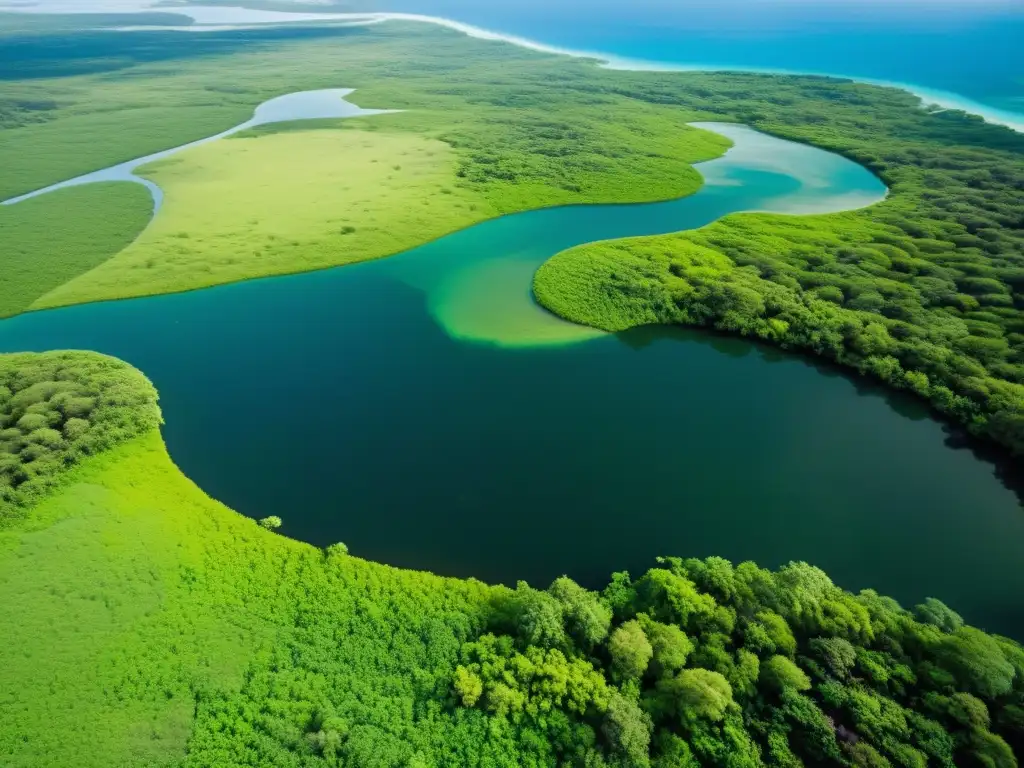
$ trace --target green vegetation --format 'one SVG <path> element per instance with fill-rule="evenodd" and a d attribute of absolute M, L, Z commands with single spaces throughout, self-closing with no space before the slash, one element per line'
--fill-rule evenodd
<path fill-rule="evenodd" d="M 937 599 L 907 611 L 873 592 L 847 593 L 802 562 L 771 572 L 753 565 L 668 558 L 636 581 L 618 573 L 599 595 L 561 578 L 548 589 L 494 587 L 362 562 L 341 543 L 321 550 L 273 533 L 281 518 L 250 521 L 208 498 L 173 466 L 160 439 L 155 392 L 141 373 L 89 352 L 0 357 L 0 711 L 0 761 L 6 766 L 487 766 L 978 766 L 1010 768 L 1024 747 L 1024 648 L 970 627 Z M 335 204 L 360 202 L 360 219 L 306 221 L 303 235 L 331 236 L 315 263 L 300 263 L 318 240 L 286 232 L 274 270 L 374 254 L 371 223 L 391 214 L 382 201 L 333 178 L 348 142 L 368 141 L 384 168 L 360 169 L 361 178 L 451 189 L 443 222 L 572 201 L 653 200 L 694 191 L 699 180 L 688 164 L 722 152 L 722 140 L 682 127 L 692 119 L 731 119 L 843 152 L 881 173 L 893 191 L 888 202 L 859 213 L 816 217 L 738 216 L 696 233 L 597 245 L 558 256 L 537 274 L 537 297 L 566 317 L 612 330 L 648 322 L 701 323 L 820 353 L 914 390 L 1006 445 L 1021 446 L 1024 328 L 1020 324 L 1022 138 L 955 113 L 925 116 L 904 93 L 813 78 L 615 73 L 430 29 L 386 25 L 362 30 L 266 31 L 181 38 L 166 34 L 80 36 L 57 57 L 61 35 L 22 36 L 0 55 L 8 81 L 0 89 L 0 195 L 7 196 L 222 130 L 245 119 L 253 105 L 280 92 L 356 85 L 362 106 L 411 110 L 388 118 L 269 131 L 204 148 L 153 170 L 170 188 L 210 169 L 257 205 L 263 197 L 236 152 L 281 159 L 289 148 Z M 53 201 L 1 211 L 5 251 L 39 264 L 3 290 L 9 312 L 106 259 L 138 230 L 142 189 L 116 185 L 64 192 L 62 204 L 96 208 L 65 235 L 38 226 Z M 195 223 L 204 237 L 272 239 L 278 231 L 224 216 Z M 176 226 L 126 249 L 167 249 Z M 313 168 L 297 145 L 307 141 L 332 153 Z M 217 200 L 182 201 L 188 226 Z"/>
<path fill-rule="evenodd" d="M 0 759 L 6 767 L 145 765 L 178 766 L 576 766 L 945 765 L 1016 766 L 1013 750 L 1024 746 L 1024 650 L 1016 642 L 978 632 L 936 599 L 907 611 L 873 592 L 846 593 L 809 565 L 795 563 L 773 573 L 752 565 L 668 558 L 635 582 L 618 573 L 599 595 L 561 577 L 543 592 L 521 583 L 516 590 L 389 568 L 352 557 L 343 543 L 320 550 L 270 532 L 279 520 L 252 521 L 209 499 L 173 466 L 153 425 L 159 417 L 147 382 L 128 367 L 89 352 L 7 356 L 3 363 L 54 382 L 69 368 L 110 402 L 100 423 L 123 425 L 103 439 L 111 447 L 52 470 L 61 480 L 0 532 L 0 671 Z"/>
<path fill-rule="evenodd" d="M 1012 747 L 1024 746 L 1020 704 L 1024 698 L 1024 647 L 965 626 L 959 616 L 935 599 L 908 611 L 870 590 L 853 595 L 834 586 L 823 572 L 804 563 L 793 563 L 773 573 L 747 562 L 735 567 L 726 560 L 665 558 L 634 584 L 626 573 L 616 574 L 602 594 L 590 593 L 561 578 L 543 593 L 523 584 L 491 615 L 487 634 L 463 646 L 452 689 L 460 705 L 489 713 L 491 732 L 507 733 L 516 745 L 518 765 L 641 766 L 764 766 L 836 765 L 857 766 L 1017 766 Z"/>
<path fill-rule="evenodd" d="M 372 765 L 356 753 L 396 743 L 408 755 L 414 745 L 442 744 L 449 735 L 472 742 L 483 718 L 466 718 L 438 704 L 450 684 L 460 645 L 478 631 L 492 587 L 396 570 L 345 556 L 343 546 L 323 551 L 276 534 L 210 500 L 174 468 L 155 430 L 80 463 L 56 492 L 33 508 L 31 517 L 0 533 L 0 593 L 5 619 L 0 625 L 0 695 L 5 719 L 0 731 L 0 761 L 6 767 L 146 765 L 292 765 L 312 744 L 315 718 L 332 699 L 349 728 L 344 751 L 351 765 Z M 259 697 L 266 682 L 285 685 L 273 706 L 238 712 L 244 696 Z M 293 754 L 287 761 L 263 759 L 270 754 Z"/>
<path fill-rule="evenodd" d="M 583 246 L 556 256 L 538 271 L 533 286 L 543 306 L 567 319 L 612 331 L 650 323 L 695 324 L 755 337 L 823 356 L 926 398 L 939 410 L 1018 454 L 1024 453 L 1024 230 L 1019 192 L 1024 184 L 1024 136 L 959 114 L 929 115 L 913 108 L 901 94 L 849 83 L 737 75 L 714 84 L 715 101 L 728 116 L 782 137 L 806 141 L 844 154 L 876 171 L 892 190 L 886 202 L 853 213 L 795 218 L 749 214 L 732 216 L 698 231 Z M 636 96 L 696 109 L 708 107 L 711 90 L 698 79 L 677 78 L 656 85 L 637 82 L 628 88 Z"/>
<path fill-rule="evenodd" d="M 48 292 L 103 263 L 126 247 L 147 226 L 152 214 L 152 200 L 148 191 L 140 185 L 129 183 L 98 183 L 64 189 L 11 206 L 0 206 L 0 255 L 4 268 L 0 275 L 0 317 L 18 314 Z"/>
<path fill-rule="evenodd" d="M 701 182 L 691 163 L 720 155 L 729 145 L 725 138 L 686 127 L 687 115 L 666 106 L 639 103 L 609 94 L 553 93 L 541 80 L 557 70 L 556 60 L 413 25 L 403 31 L 317 32 L 331 44 L 307 42 L 299 31 L 277 31 L 276 47 L 262 45 L 265 35 L 228 35 L 232 85 L 223 85 L 223 60 L 196 56 L 171 69 L 162 64 L 135 65 L 132 78 L 98 75 L 31 81 L 12 82 L 0 89 L 0 104 L 8 104 L 0 139 L 0 158 L 7 166 L 0 192 L 13 194 L 220 131 L 245 120 L 257 104 L 280 93 L 340 85 L 359 85 L 358 104 L 408 110 L 394 115 L 265 127 L 236 138 L 189 150 L 144 171 L 167 189 L 166 205 L 140 241 L 96 270 L 54 290 L 33 308 L 190 289 L 258 276 L 315 269 L 392 254 L 487 218 L 527 209 L 569 203 L 662 200 L 694 192 Z M 181 42 L 177 34 L 146 36 L 157 52 Z M 107 140 L 115 118 L 126 140 L 113 144 Z M 494 82 L 519 77 L 524 85 L 495 91 Z M 164 106 L 154 106 L 153 89 L 160 91 Z M 86 72 L 93 58 L 79 61 Z M 121 38 L 108 37 L 116 51 Z M 114 216 L 113 202 L 102 210 Z"/>
<path fill-rule="evenodd" d="M 52 352 L 41 355 L 21 354 L 0 356 L 0 527 L 10 524 L 32 504 L 61 482 L 69 469 L 84 458 L 152 429 L 160 423 L 155 390 L 142 374 L 120 361 L 96 354 L 76 352 Z"/>
<path fill-rule="evenodd" d="M 389 255 L 473 223 L 491 213 L 486 207 L 477 208 L 477 199 L 455 185 L 455 160 L 448 144 L 411 135 L 349 130 L 286 131 L 257 137 L 227 140 L 200 146 L 140 170 L 164 190 L 164 204 L 153 223 L 136 242 L 89 274 L 67 283 L 35 303 L 37 308 L 101 299 L 172 292 L 265 275 L 315 269 Z"/>
<path fill-rule="evenodd" d="M 648 322 L 699 323 L 813 352 L 925 396 L 940 410 L 1015 451 L 1024 450 L 1024 329 L 1019 318 L 1024 240 L 1019 201 L 1024 137 L 955 112 L 928 114 L 903 92 L 820 78 L 753 75 L 607 72 L 592 65 L 461 37 L 447 30 L 390 24 L 361 29 L 267 30 L 190 37 L 158 32 L 130 36 L 90 33 L 69 46 L 60 34 L 21 35 L 18 43 L 84 74 L 78 76 L 11 80 L 0 89 L 1 194 L 12 194 L 219 131 L 245 119 L 254 105 L 281 92 L 352 85 L 362 106 L 405 109 L 406 113 L 316 126 L 342 148 L 354 130 L 382 147 L 435 147 L 436 176 L 413 178 L 399 155 L 365 177 L 439 192 L 409 207 L 402 226 L 382 232 L 379 222 L 392 213 L 372 204 L 349 215 L 311 213 L 301 234 L 266 215 L 250 232 L 228 217 L 193 229 L 176 223 L 169 203 L 167 221 L 104 265 L 51 292 L 37 306 L 181 289 L 263 274 L 309 269 L 387 254 L 487 216 L 559 203 L 662 199 L 694 191 L 699 181 L 690 164 L 722 152 L 724 140 L 683 127 L 691 119 L 733 120 L 842 153 L 878 172 L 893 191 L 886 202 L 857 213 L 816 217 L 736 216 L 697 233 L 593 246 L 555 258 L 535 277 L 537 299 L 562 317 L 612 331 Z M 203 205 L 188 174 L 224 169 L 220 182 L 255 204 L 268 197 L 252 184 L 251 168 L 222 168 L 246 145 L 280 166 L 288 126 L 202 148 L 152 172 L 190 192 L 177 203 L 187 215 Z M 132 78 L 96 75 L 96 51 L 102 42 Z M 346 191 L 329 181 L 338 166 L 326 161 L 310 182 L 346 201 Z M 17 251 L 39 251 L 30 239 L 10 242 Z M 14 291 L 20 298 L 38 295 L 35 286 Z M 109 255 L 84 248 L 96 264 Z M 121 142 L 108 142 L 114 119 Z M 225 86 L 222 74 L 230 63 L 232 84 Z M 431 226 L 421 223 L 429 203 Z"/>
<path fill-rule="evenodd" d="M 30 79 L 12 65 L 11 80 L 0 85 L 0 102 L 9 112 L 0 135 L 0 156 L 8 169 L 0 183 L 0 196 L 7 197 L 223 131 L 248 119 L 259 103 L 284 93 L 320 88 L 357 87 L 354 99 L 362 107 L 409 110 L 409 114 L 385 117 L 387 130 L 408 132 L 447 143 L 457 152 L 459 182 L 494 204 L 501 213 L 561 203 L 667 199 L 690 193 L 700 187 L 700 177 L 688 164 L 720 155 L 729 144 L 719 136 L 686 128 L 688 114 L 668 106 L 642 103 L 598 87 L 602 75 L 591 65 L 467 38 L 457 33 L 418 24 L 389 24 L 363 28 L 237 31 L 199 35 L 162 33 L 76 35 L 72 40 L 56 35 L 22 36 L 21 41 L 65 66 L 79 65 L 81 76 Z M 132 72 L 131 77 L 88 74 L 100 45 Z M 381 117 L 351 121 L 318 121 L 321 126 L 375 130 Z M 121 121 L 120 142 L 109 142 L 114 116 Z M 558 85 L 578 82 L 584 87 L 561 91 Z M 283 129 L 268 125 L 256 133 L 274 133 Z M 232 72 L 230 85 L 223 78 L 226 66 Z M 173 68 L 160 57 L 175 58 Z"/>

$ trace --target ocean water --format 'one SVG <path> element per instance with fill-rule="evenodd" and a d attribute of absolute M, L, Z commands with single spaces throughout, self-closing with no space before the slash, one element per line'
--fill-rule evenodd
<path fill-rule="evenodd" d="M 529 0 L 480 3 L 476 0 L 381 0 L 375 4 L 378 10 L 435 15 L 562 48 L 599 53 L 618 58 L 657 64 L 776 70 L 839 75 L 920 86 L 922 90 L 948 92 L 1001 112 L 1015 113 L 1024 122 L 1024 3 L 995 0 L 871 0 L 806 2 L 802 0 L 632 0 L 628 2 L 601 0 Z"/>
<path fill-rule="evenodd" d="M 339 21 L 347 10 L 382 14 L 413 14 L 489 37 L 508 37 L 525 44 L 595 55 L 620 67 L 653 68 L 735 69 L 833 75 L 907 87 L 931 103 L 968 110 L 1024 132 L 1024 0 L 628 0 L 491 0 L 294 0 L 295 12 L 287 12 L 288 0 L 280 0 L 273 10 L 204 5 L 199 2 L 164 3 L 157 0 L 0 0 L 0 11 L 68 13 L 167 11 L 193 16 L 195 30 L 291 22 L 317 23 L 327 20 Z"/>
<path fill-rule="evenodd" d="M 809 360 L 739 340 L 679 329 L 641 329 L 620 335 L 596 335 L 571 344 L 521 343 L 520 329 L 481 316 L 498 304 L 480 284 L 522 279 L 522 301 L 534 262 L 577 241 L 693 226 L 701 222 L 661 217 L 672 204 L 623 208 L 626 229 L 603 230 L 618 221 L 607 208 L 539 211 L 483 225 L 391 259 L 339 269 L 141 300 L 90 305 L 22 316 L 0 323 L 0 351 L 83 347 L 114 354 L 142 368 L 160 388 L 167 423 L 164 433 L 175 461 L 211 495 L 254 517 L 277 513 L 285 519 L 284 533 L 322 545 L 343 539 L 354 553 L 390 564 L 508 583 L 522 577 L 539 586 L 564 572 L 593 587 L 614 570 L 643 571 L 659 554 L 718 555 L 772 566 L 808 559 L 849 589 L 873 587 L 910 605 L 928 595 L 938 597 L 984 628 L 1024 638 L 1021 490 L 997 467 L 931 418 L 922 404 Z M 825 72 L 950 92 L 1003 112 L 1022 109 L 1024 9 L 1001 3 L 885 5 L 726 0 L 713 6 L 660 2 L 471 3 L 464 0 L 383 0 L 375 10 L 433 15 L 553 46 L 660 64 Z M 716 194 L 748 195 L 765 183 L 779 195 L 801 189 L 797 180 L 755 165 L 689 201 L 714 203 Z M 487 254 L 488 262 L 435 274 L 464 254 Z M 769 207 L 755 197 L 742 207 Z"/>

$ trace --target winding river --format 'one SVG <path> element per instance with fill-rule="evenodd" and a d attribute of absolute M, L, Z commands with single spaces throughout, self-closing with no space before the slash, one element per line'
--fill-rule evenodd
<path fill-rule="evenodd" d="M 355 554 L 397 565 L 495 581 L 545 583 L 562 572 L 596 586 L 614 570 L 643 571 L 658 554 L 718 555 L 775 566 L 793 559 L 809 560 L 849 589 L 876 588 L 909 604 L 934 594 L 988 630 L 1024 635 L 1024 570 L 1019 568 L 1024 519 L 1019 498 L 996 477 L 994 465 L 954 443 L 921 405 L 809 361 L 746 342 L 680 329 L 642 329 L 612 336 L 561 322 L 532 303 L 529 282 L 537 266 L 563 248 L 599 239 L 696 228 L 734 211 L 816 212 L 869 205 L 886 193 L 872 174 L 843 158 L 733 125 L 707 124 L 737 145 L 723 158 L 698 166 L 708 184 L 692 197 L 653 205 L 557 207 L 493 220 L 389 259 L 314 273 L 246 282 L 184 294 L 82 306 L 23 315 L 0 323 L 0 351 L 87 348 L 122 357 L 145 371 L 161 391 L 168 447 L 181 468 L 210 494 L 253 517 L 279 514 L 286 534 L 322 545 L 344 540 Z"/>

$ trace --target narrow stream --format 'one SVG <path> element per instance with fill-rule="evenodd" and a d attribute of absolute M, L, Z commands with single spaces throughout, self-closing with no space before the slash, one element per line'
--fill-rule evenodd
<path fill-rule="evenodd" d="M 163 193 L 159 186 L 134 171 L 150 163 L 161 160 L 191 148 L 218 140 L 257 126 L 273 123 L 324 118 L 344 118 L 388 113 L 390 110 L 365 110 L 345 100 L 355 89 L 324 89 L 287 94 L 267 101 L 257 107 L 251 119 L 218 134 L 82 175 L 2 201 L 0 205 L 10 205 L 63 188 L 104 181 L 126 181 L 144 184 L 149 190 L 154 200 L 154 215 L 158 212 L 163 200 Z"/>

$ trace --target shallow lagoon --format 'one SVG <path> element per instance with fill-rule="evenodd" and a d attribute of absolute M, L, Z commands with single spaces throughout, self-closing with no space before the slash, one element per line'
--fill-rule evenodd
<path fill-rule="evenodd" d="M 999 483 L 991 464 L 947 442 L 944 428 L 914 401 L 882 392 L 814 363 L 741 341 L 685 330 L 643 329 L 620 335 L 601 334 L 560 322 L 530 302 L 529 279 L 536 265 L 565 247 L 590 240 L 699 226 L 736 209 L 793 211 L 865 204 L 885 193 L 877 179 L 841 157 L 767 138 L 739 126 L 714 126 L 731 132 L 739 147 L 721 160 L 700 166 L 709 183 L 694 197 L 660 204 L 549 209 L 495 220 L 389 259 L 322 272 L 256 281 L 172 296 L 84 306 L 27 315 L 0 323 L 0 350 L 86 348 L 117 355 L 144 369 L 161 391 L 171 456 L 211 495 L 255 517 L 276 513 L 285 519 L 284 533 L 322 545 L 343 540 L 359 555 L 393 564 L 495 581 L 544 583 L 564 572 L 595 586 L 614 570 L 642 571 L 660 554 L 712 555 L 776 565 L 794 559 L 811 560 L 848 588 L 874 587 L 910 603 L 935 594 L 985 628 L 1021 635 L 1024 621 L 1017 598 L 1024 586 L 1018 553 L 1024 540 L 1024 513 L 1015 494 Z"/>

